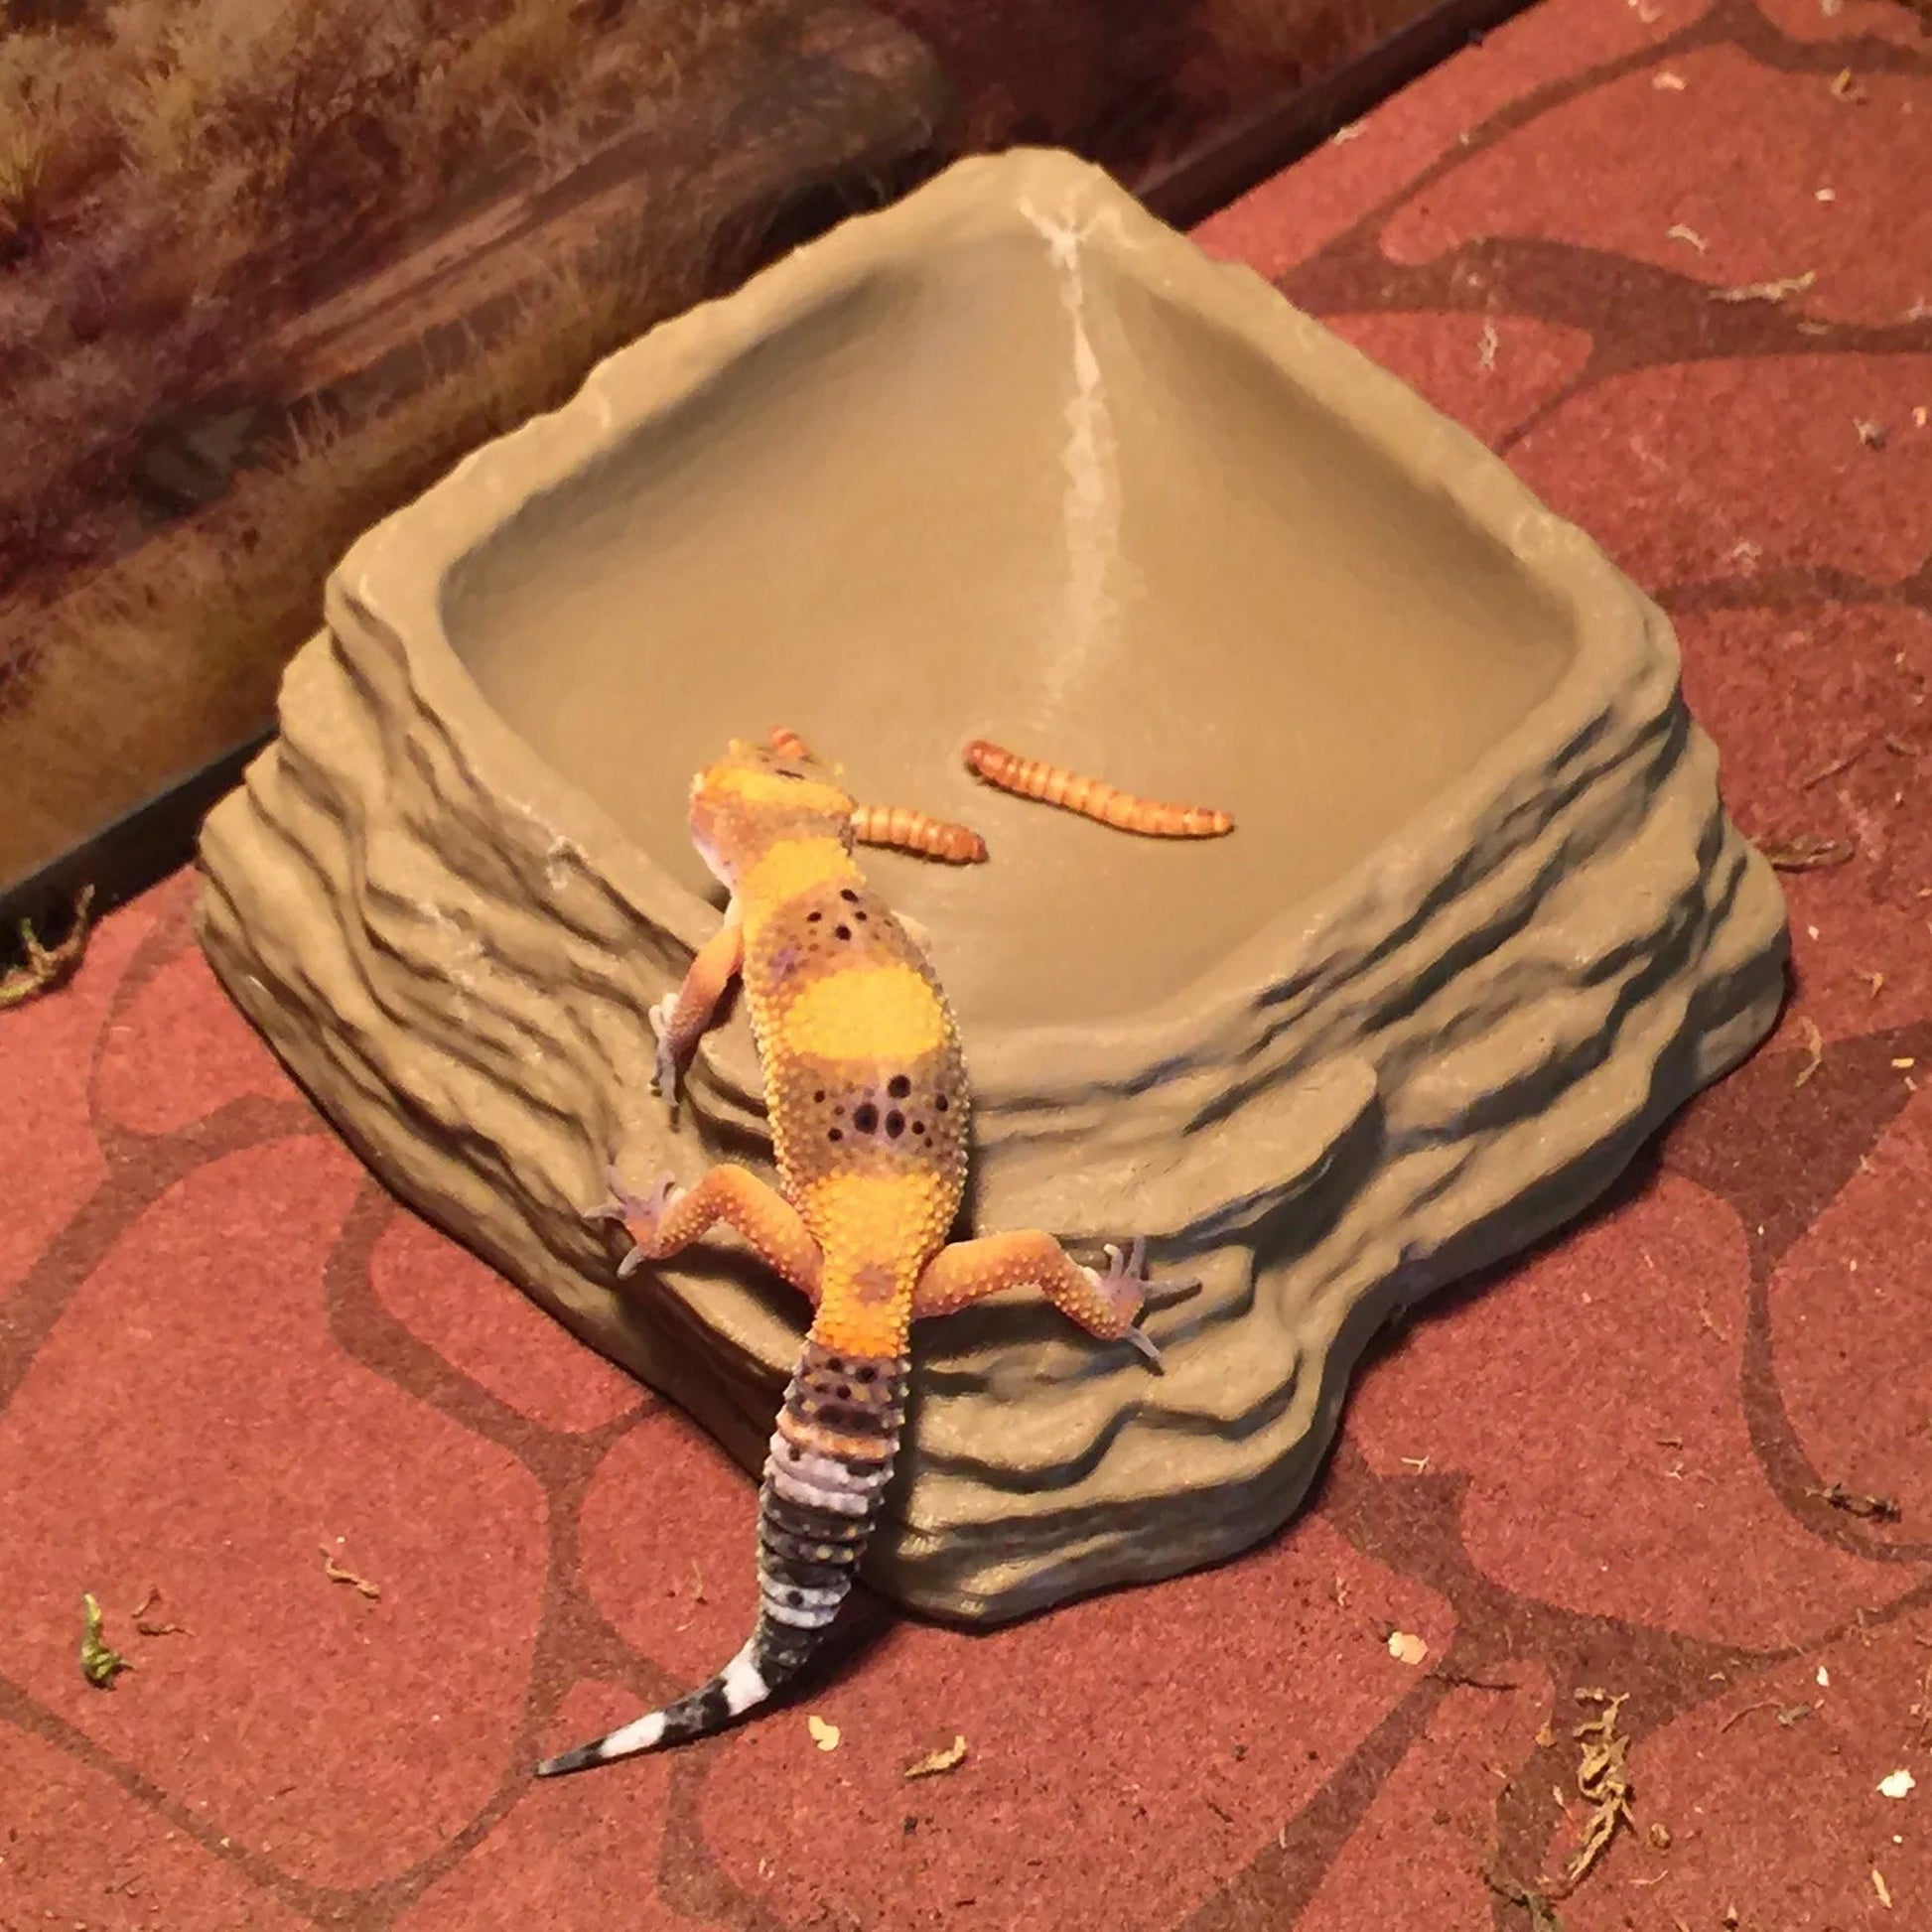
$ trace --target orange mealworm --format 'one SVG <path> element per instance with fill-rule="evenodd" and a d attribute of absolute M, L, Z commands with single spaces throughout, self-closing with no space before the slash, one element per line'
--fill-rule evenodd
<path fill-rule="evenodd" d="M 1027 759 L 984 740 L 975 740 L 965 748 L 964 759 L 973 775 L 998 788 L 1051 804 L 1130 832 L 1163 838 L 1201 838 L 1221 836 L 1234 829 L 1230 815 L 1214 809 L 1157 801 L 1130 794 L 1109 783 L 1060 766 Z"/>
<path fill-rule="evenodd" d="M 853 811 L 851 822 L 855 839 L 860 844 L 892 848 L 957 865 L 982 863 L 987 859 L 987 848 L 979 835 L 966 826 L 938 819 L 909 807 L 860 805 Z"/>

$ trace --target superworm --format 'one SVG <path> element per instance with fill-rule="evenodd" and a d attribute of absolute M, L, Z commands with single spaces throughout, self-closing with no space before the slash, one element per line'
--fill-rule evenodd
<path fill-rule="evenodd" d="M 967 767 L 984 782 L 1018 795 L 1039 800 L 1130 832 L 1162 838 L 1204 838 L 1221 836 L 1233 830 L 1233 819 L 1221 810 L 1152 800 L 1129 793 L 1109 783 L 1062 766 L 1028 759 L 983 740 L 974 740 L 963 751 Z"/>
<path fill-rule="evenodd" d="M 892 848 L 957 865 L 983 863 L 987 857 L 987 848 L 979 835 L 964 825 L 938 819 L 915 809 L 902 806 L 859 805 L 850 818 L 855 840 L 860 844 Z"/>

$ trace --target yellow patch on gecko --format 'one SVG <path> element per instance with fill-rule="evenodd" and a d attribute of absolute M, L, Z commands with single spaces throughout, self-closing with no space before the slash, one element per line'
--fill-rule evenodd
<path fill-rule="evenodd" d="M 835 837 L 785 839 L 774 844 L 747 870 L 738 893 L 748 922 L 777 911 L 787 899 L 832 882 L 857 877 L 857 870 L 841 842 Z"/>
<path fill-rule="evenodd" d="M 770 772 L 740 768 L 730 771 L 714 781 L 717 789 L 751 803 L 781 805 L 799 812 L 828 812 L 837 817 L 845 817 L 851 809 L 850 800 L 838 788 L 807 779 L 787 779 Z"/>
<path fill-rule="evenodd" d="M 944 1242 L 953 1196 L 940 1175 L 914 1172 L 895 1175 L 825 1174 L 800 1185 L 800 1213 L 821 1241 L 824 1257 L 823 1292 L 813 1334 L 824 1346 L 849 1354 L 889 1359 L 904 1352 L 913 1293 L 925 1257 Z"/>
<path fill-rule="evenodd" d="M 801 988 L 785 1009 L 782 1024 L 782 1050 L 827 1059 L 855 1059 L 875 1063 L 909 1061 L 941 1047 L 949 1036 L 946 1012 L 926 979 L 912 966 L 893 964 L 849 966 Z"/>

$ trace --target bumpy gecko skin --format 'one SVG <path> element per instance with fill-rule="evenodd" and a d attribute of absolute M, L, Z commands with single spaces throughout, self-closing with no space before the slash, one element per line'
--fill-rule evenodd
<path fill-rule="evenodd" d="M 633 1244 L 619 1273 L 668 1257 L 722 1220 L 812 1303 L 816 1313 L 770 1442 L 759 1497 L 759 1609 L 754 1633 L 728 1665 L 697 1691 L 591 1743 L 539 1763 L 539 1776 L 565 1772 L 715 1732 L 768 1700 L 804 1667 L 850 1589 L 890 1480 L 903 1423 L 909 1329 L 915 1316 L 953 1311 L 1004 1289 L 1033 1284 L 1098 1338 L 1128 1340 L 1158 1363 L 1153 1344 L 1135 1324 L 1148 1293 L 1142 1241 L 1101 1275 L 1072 1261 L 1049 1234 L 1028 1231 L 945 1245 L 966 1181 L 970 1096 L 954 1018 L 923 951 L 866 882 L 853 861 L 855 801 L 794 734 L 774 731 L 768 747 L 739 742 L 693 782 L 690 823 L 697 848 L 732 896 L 721 931 L 701 949 L 677 995 L 654 1011 L 659 1090 L 674 1107 L 678 1079 L 733 973 L 741 975 L 764 1078 L 778 1181 L 776 1190 L 746 1169 L 720 1164 L 682 1194 L 664 1183 L 635 1196 L 613 1177 L 617 1196 L 589 1213 L 622 1222 Z"/>

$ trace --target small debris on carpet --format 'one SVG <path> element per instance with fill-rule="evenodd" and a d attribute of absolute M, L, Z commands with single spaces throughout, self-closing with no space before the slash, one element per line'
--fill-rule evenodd
<path fill-rule="evenodd" d="M 1874 1866 L 1870 1870 L 1870 1878 L 1874 1892 L 1882 1906 L 1888 1910 L 1892 1909 L 1892 1899 L 1888 1888 L 1880 1870 Z"/>
<path fill-rule="evenodd" d="M 1835 868 L 1849 862 L 1854 857 L 1854 847 L 1849 841 L 1802 833 L 1788 839 L 1760 841 L 1759 850 L 1775 871 L 1796 873 Z"/>
<path fill-rule="evenodd" d="M 96 1688 L 110 1688 L 118 1673 L 134 1668 L 131 1662 L 107 1645 L 102 1638 L 103 1614 L 94 1595 L 83 1592 L 84 1627 L 78 1650 L 80 1671 L 87 1683 Z"/>
<path fill-rule="evenodd" d="M 1850 768 L 1863 754 L 1866 748 L 1862 744 L 1818 769 L 1800 781 L 1799 790 L 1808 790 Z"/>
<path fill-rule="evenodd" d="M 840 1727 L 815 1714 L 807 1716 L 807 1728 L 814 1743 L 820 1751 L 829 1752 L 839 1748 L 842 1734 Z"/>
<path fill-rule="evenodd" d="M 1676 223 L 1666 230 L 1666 238 L 1685 242 L 1694 247 L 1700 254 L 1708 252 L 1709 241 L 1697 231 L 1684 223 Z"/>
<path fill-rule="evenodd" d="M 1528 1915 L 1531 1932 L 1563 1932 L 1562 1921 L 1549 1897 L 1543 1893 L 1525 1886 L 1496 1871 L 1492 1864 L 1485 1863 L 1480 1869 L 1480 1874 L 1488 1888 L 1506 1901 L 1522 1908 Z"/>
<path fill-rule="evenodd" d="M 1808 1488 L 1805 1493 L 1821 1500 L 1844 1513 L 1863 1519 L 1889 1522 L 1899 1522 L 1902 1513 L 1900 1506 L 1894 1498 L 1852 1491 L 1835 1480 L 1822 1489 Z"/>
<path fill-rule="evenodd" d="M 929 1752 L 904 1768 L 901 1778 L 908 1780 L 943 1774 L 951 1771 L 964 1761 L 968 1750 L 968 1739 L 964 1733 L 955 1734 L 950 1745 L 944 1746 Z"/>
<path fill-rule="evenodd" d="M 1863 104 L 1867 98 L 1865 90 L 1859 84 L 1850 67 L 1840 70 L 1829 83 L 1829 90 L 1833 97 L 1848 104 Z"/>
<path fill-rule="evenodd" d="M 1799 1020 L 1796 1029 L 1799 1040 L 1807 1056 L 1794 1081 L 1794 1090 L 1803 1088 L 1818 1070 L 1823 1060 L 1823 1038 L 1816 1022 L 1807 1017 Z"/>
<path fill-rule="evenodd" d="M 324 1575 L 330 1582 L 349 1585 L 364 1598 L 372 1602 L 380 1600 L 381 1592 L 379 1586 L 340 1564 L 327 1546 L 320 1546 L 325 1563 Z"/>
<path fill-rule="evenodd" d="M 1910 1770 L 1902 1768 L 1888 1774 L 1878 1781 L 1877 1792 L 1888 1799 L 1899 1800 L 1905 1799 L 1915 1787 L 1916 1781 Z"/>
<path fill-rule="evenodd" d="M 163 1593 L 158 1586 L 150 1586 L 142 1601 L 130 1614 L 137 1633 L 145 1637 L 154 1638 L 175 1634 L 193 1634 L 186 1625 L 175 1620 L 150 1617 L 149 1612 L 163 1601 Z"/>
<path fill-rule="evenodd" d="M 1688 83 L 1682 75 L 1673 70 L 1663 69 L 1654 74 L 1652 78 L 1653 89 L 1671 91 L 1684 91 Z"/>
<path fill-rule="evenodd" d="M 1424 1639 L 1417 1634 L 1400 1630 L 1392 1630 L 1387 1639 L 1387 1647 L 1390 1655 L 1398 1661 L 1411 1666 L 1419 1665 L 1427 1654 L 1428 1647 Z"/>
<path fill-rule="evenodd" d="M 83 887 L 76 899 L 69 929 L 63 939 L 51 947 L 42 944 L 30 920 L 20 920 L 18 928 L 26 963 L 0 974 L 0 1012 L 56 990 L 73 975 L 84 952 L 90 932 L 89 913 L 95 891 L 91 884 Z"/>
<path fill-rule="evenodd" d="M 1876 451 L 1883 451 L 1888 440 L 1888 433 L 1883 423 L 1873 419 L 1854 418 L 1855 428 L 1860 442 L 1866 448 Z"/>
<path fill-rule="evenodd" d="M 1733 304 L 1755 302 L 1780 303 L 1789 297 L 1807 292 L 1816 282 L 1816 271 L 1807 270 L 1798 275 L 1722 288 L 1709 291 L 1709 299 Z"/>
<path fill-rule="evenodd" d="M 1585 1721 L 1573 1734 L 1582 1747 L 1577 1775 L 1578 1793 L 1593 1808 L 1582 1844 L 1567 1867 L 1565 1893 L 1574 1888 L 1590 1870 L 1615 1834 L 1619 1822 L 1635 1828 L 1629 1804 L 1630 1788 L 1627 1770 L 1628 1739 L 1616 1730 L 1617 1716 L 1628 1694 L 1613 1695 L 1602 1689 L 1586 1688 L 1576 1691 L 1577 1702 L 1601 1706 L 1598 1716 Z"/>

